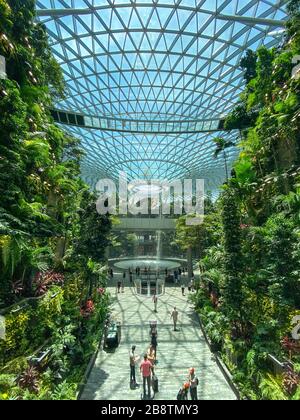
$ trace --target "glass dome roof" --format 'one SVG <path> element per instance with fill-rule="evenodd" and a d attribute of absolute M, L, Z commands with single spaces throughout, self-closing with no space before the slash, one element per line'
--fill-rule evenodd
<path fill-rule="evenodd" d="M 102 177 L 118 177 L 120 171 L 125 171 L 129 178 L 156 179 L 173 179 L 187 177 L 198 177 L 206 179 L 208 189 L 213 190 L 223 182 L 225 173 L 222 158 L 214 160 L 213 153 L 215 146 L 212 140 L 216 135 L 236 139 L 239 133 L 218 132 L 218 121 L 228 114 L 237 102 L 244 85 L 243 73 L 239 67 L 240 60 L 248 48 L 255 49 L 262 45 L 275 46 L 280 43 L 286 17 L 285 6 L 286 1 L 256 0 L 46 0 L 37 0 L 38 19 L 46 25 L 53 51 L 63 70 L 67 86 L 67 98 L 55 105 L 57 109 L 84 115 L 86 128 L 70 124 L 65 128 L 80 138 L 87 153 L 82 169 L 83 178 L 93 186 Z M 237 153 L 235 149 L 229 151 L 230 162 L 234 159 Z"/>

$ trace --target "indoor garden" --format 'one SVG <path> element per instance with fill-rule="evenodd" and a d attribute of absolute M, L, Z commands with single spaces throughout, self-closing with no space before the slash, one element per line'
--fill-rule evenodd
<path fill-rule="evenodd" d="M 136 7 L 120 0 L 114 8 L 109 0 L 82 1 L 79 10 L 73 1 L 0 0 L 0 400 L 140 399 L 141 389 L 126 388 L 130 373 L 127 354 L 136 339 L 142 356 L 148 345 L 148 330 L 143 330 L 154 318 L 158 326 L 158 362 L 155 371 L 159 378 L 164 376 L 170 351 L 174 366 L 174 391 L 163 382 L 159 395 L 154 391 L 154 399 L 172 400 L 192 365 L 198 373 L 198 399 L 219 399 L 211 388 L 219 389 L 222 399 L 261 400 L 300 400 L 300 0 L 252 2 L 253 7 L 244 1 L 179 1 L 140 2 Z M 190 212 L 179 213 L 170 193 L 170 215 L 164 215 L 156 201 L 147 194 L 145 199 L 153 214 L 141 216 L 142 199 L 137 200 L 136 214 L 125 215 L 108 210 L 101 215 L 97 206 L 100 179 L 117 179 L 120 172 L 147 184 L 154 180 L 205 179 L 205 212 L 200 224 L 189 225 Z M 218 360 L 214 382 L 203 373 L 202 354 L 208 354 Z M 182 329 L 188 323 L 185 340 L 174 333 L 169 311 L 176 304 Z M 116 350 L 107 350 L 111 318 L 121 330 Z M 186 371 L 174 356 L 185 351 L 189 349 Z M 152 311 L 156 284 L 160 285 L 158 308 Z M 119 381 L 108 368 L 119 366 Z M 136 292 L 137 285 L 149 289 L 148 295 Z M 119 209 L 121 205 L 120 192 L 116 191 Z"/>

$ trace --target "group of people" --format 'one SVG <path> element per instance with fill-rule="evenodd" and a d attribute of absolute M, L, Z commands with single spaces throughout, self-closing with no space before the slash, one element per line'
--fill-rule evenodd
<path fill-rule="evenodd" d="M 154 392 L 154 393 L 158 392 L 158 383 L 157 378 L 155 374 L 155 366 L 157 362 L 157 328 L 155 324 L 152 324 L 150 330 L 150 346 L 147 353 L 144 354 L 143 360 L 140 365 L 140 369 L 141 377 L 143 381 L 143 398 L 146 399 L 146 397 L 151 398 L 151 386 Z M 136 346 L 132 346 L 130 354 L 130 382 L 131 386 L 135 387 L 137 386 L 136 377 L 136 366 L 141 358 L 135 355 Z"/>
<path fill-rule="evenodd" d="M 141 376 L 143 383 L 143 399 L 151 399 L 151 388 L 153 389 L 154 395 L 158 390 L 158 382 L 157 378 L 155 374 L 156 354 L 156 348 L 151 344 L 147 354 L 145 353 L 142 361 L 140 365 L 140 370 Z M 177 396 L 177 400 L 189 400 L 189 395 L 191 400 L 195 401 L 198 400 L 198 389 L 199 381 L 196 375 L 195 368 L 190 368 L 189 373 L 187 380 L 180 389 Z M 135 355 L 136 347 L 137 346 L 133 346 L 131 350 L 130 357 L 130 380 L 131 386 L 135 387 L 137 386 L 136 377 L 136 366 L 141 358 Z"/>
<path fill-rule="evenodd" d="M 195 290 L 195 286 L 194 277 L 193 277 L 188 284 L 188 290 L 189 294 L 190 292 L 194 292 Z M 186 287 L 184 283 L 182 283 L 181 286 L 182 296 L 185 296 L 185 291 Z"/>
<path fill-rule="evenodd" d="M 176 307 L 174 307 L 173 311 L 171 313 L 171 318 L 173 321 L 174 331 L 177 331 L 177 326 L 179 315 L 179 313 Z M 154 312 L 157 313 L 158 302 L 158 298 L 156 294 L 155 294 L 152 299 L 154 304 Z M 156 345 L 157 347 L 157 342 Z"/>

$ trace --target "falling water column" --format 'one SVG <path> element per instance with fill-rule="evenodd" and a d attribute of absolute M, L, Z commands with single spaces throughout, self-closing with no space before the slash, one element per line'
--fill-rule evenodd
<path fill-rule="evenodd" d="M 192 249 L 190 246 L 187 251 L 187 262 L 188 274 L 188 278 L 190 279 L 192 278 L 193 270 L 193 264 L 192 253 Z"/>

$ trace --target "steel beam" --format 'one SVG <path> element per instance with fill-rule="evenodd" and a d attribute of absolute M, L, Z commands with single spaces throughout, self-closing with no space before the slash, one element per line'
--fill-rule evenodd
<path fill-rule="evenodd" d="M 249 17 L 238 15 L 231 15 L 215 14 L 215 17 L 218 19 L 228 21 L 234 21 L 246 24 L 247 25 L 259 25 L 277 27 L 285 27 L 286 23 L 285 21 L 270 19 L 263 18 Z M 94 12 L 99 11 L 104 7 L 99 6 L 101 7 L 76 9 L 72 8 L 58 9 L 37 9 L 36 13 L 38 17 L 60 17 L 72 15 L 86 15 Z M 203 10 L 198 10 L 204 13 L 214 15 L 214 12 Z"/>

